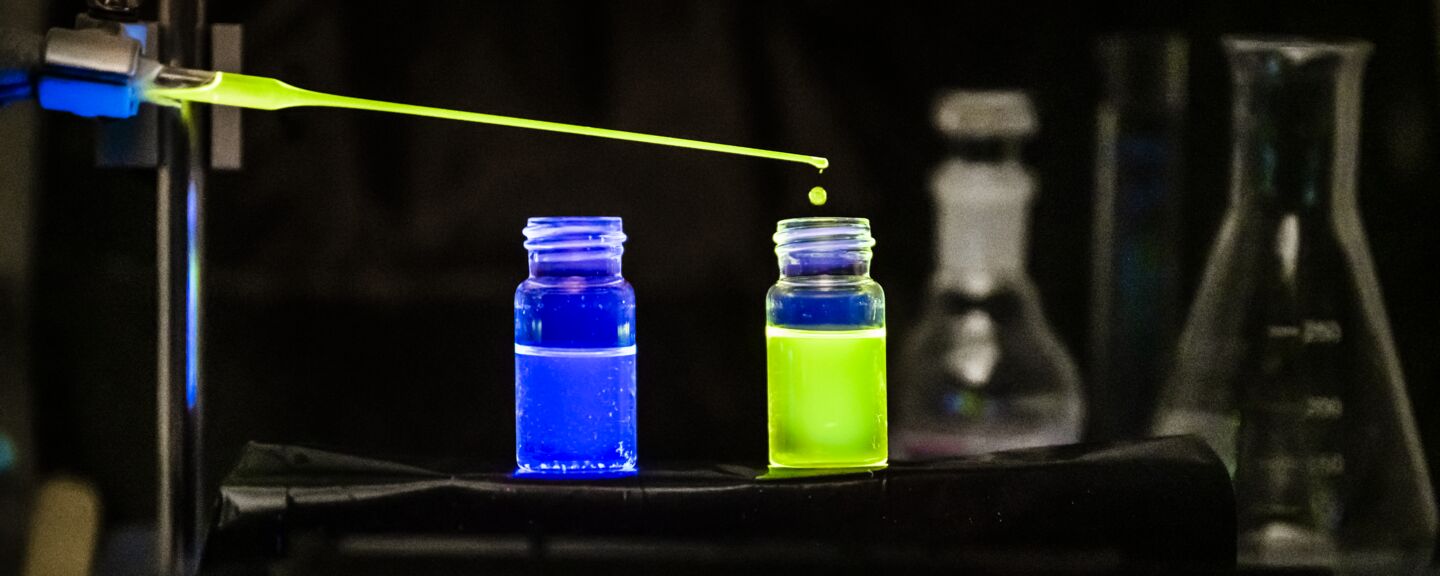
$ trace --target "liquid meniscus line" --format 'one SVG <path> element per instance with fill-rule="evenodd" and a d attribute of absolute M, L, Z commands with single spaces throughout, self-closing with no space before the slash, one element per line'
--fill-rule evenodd
<path fill-rule="evenodd" d="M 145 90 L 145 98 L 152 103 L 174 106 L 183 101 L 265 110 L 272 110 L 308 106 L 365 110 L 480 123 L 580 135 L 740 155 L 807 164 L 823 172 L 829 165 L 827 158 L 680 138 L 504 116 L 388 102 L 328 94 L 298 88 L 272 78 L 215 71 L 213 79 L 200 85 L 179 87 L 151 86 Z"/>

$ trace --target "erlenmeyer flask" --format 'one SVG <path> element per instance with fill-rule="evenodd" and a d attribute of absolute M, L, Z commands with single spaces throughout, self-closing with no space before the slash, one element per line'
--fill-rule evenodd
<path fill-rule="evenodd" d="M 936 108 L 936 126 L 952 140 L 954 155 L 940 165 L 932 180 L 937 216 L 936 266 L 919 326 L 909 336 L 901 373 L 906 376 L 896 391 L 894 448 L 898 456 L 912 458 L 969 454 L 1073 442 L 1079 438 L 1083 409 L 1076 366 L 1045 320 L 1038 296 L 1025 270 L 1028 212 L 1036 181 L 1020 159 L 1020 145 L 1034 133 L 1037 123 L 1029 99 L 1021 92 L 960 92 L 943 97 Z"/>
<path fill-rule="evenodd" d="M 1225 43 L 1234 81 L 1231 204 L 1179 345 L 1176 367 L 1162 394 L 1155 427 L 1158 434 L 1195 433 L 1205 437 L 1232 469 L 1235 484 L 1241 565 L 1253 567 L 1314 568 L 1350 573 L 1414 573 L 1428 560 L 1436 525 L 1434 501 L 1355 200 L 1361 80 L 1369 46 L 1363 43 L 1328 44 L 1299 40 L 1227 39 Z"/>

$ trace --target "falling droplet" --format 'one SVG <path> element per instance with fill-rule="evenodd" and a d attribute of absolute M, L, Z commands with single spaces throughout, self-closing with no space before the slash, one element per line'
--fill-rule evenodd
<path fill-rule="evenodd" d="M 815 206 L 822 206 L 827 202 L 828 194 L 824 188 L 820 186 L 814 186 L 808 193 L 808 198 L 811 204 Z"/>

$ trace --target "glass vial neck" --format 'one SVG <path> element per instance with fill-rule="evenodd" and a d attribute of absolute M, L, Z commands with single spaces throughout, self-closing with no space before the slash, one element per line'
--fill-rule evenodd
<path fill-rule="evenodd" d="M 1234 159 L 1232 201 L 1248 201 L 1286 211 L 1326 209 L 1333 205 L 1354 206 L 1361 87 L 1365 63 L 1371 47 L 1365 42 L 1326 43 L 1294 39 L 1264 39 L 1232 37 L 1224 41 L 1234 83 L 1233 116 Z"/>
<path fill-rule="evenodd" d="M 780 220 L 774 238 L 782 280 L 804 277 L 868 277 L 875 241 L 871 235 L 868 218 L 815 217 Z"/>
<path fill-rule="evenodd" d="M 526 238 L 524 245 L 529 253 L 529 271 L 532 278 L 551 278 L 574 277 L 601 279 L 620 277 L 623 244 L 626 239 L 620 217 L 541 217 L 529 219 L 523 232 Z"/>

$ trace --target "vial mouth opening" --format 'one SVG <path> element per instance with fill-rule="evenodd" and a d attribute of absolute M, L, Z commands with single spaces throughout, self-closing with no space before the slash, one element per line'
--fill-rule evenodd
<path fill-rule="evenodd" d="M 1253 36 L 1233 35 L 1223 37 L 1222 42 L 1227 53 L 1231 57 L 1270 55 L 1279 56 L 1285 61 L 1297 64 L 1324 59 L 1334 59 L 1349 60 L 1367 58 L 1372 50 L 1372 44 L 1366 41 L 1346 38 L 1323 39 L 1295 36 Z"/>
<path fill-rule="evenodd" d="M 527 250 L 534 251 L 608 249 L 620 249 L 627 237 L 623 231 L 623 223 L 621 217 L 535 217 L 527 220 L 527 226 L 522 230 L 526 239 L 524 246 Z"/>
<path fill-rule="evenodd" d="M 876 244 L 871 234 L 869 220 L 865 218 L 835 217 L 790 218 L 780 221 L 773 239 L 777 246 L 777 253 L 800 251 L 868 250 Z"/>

